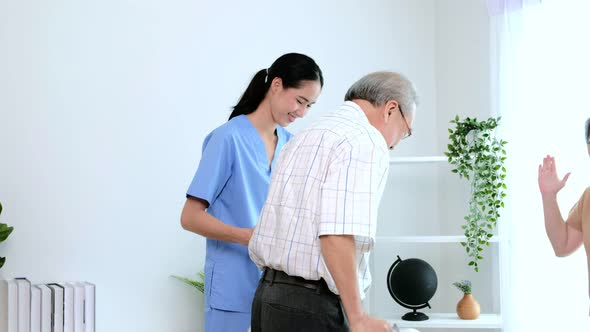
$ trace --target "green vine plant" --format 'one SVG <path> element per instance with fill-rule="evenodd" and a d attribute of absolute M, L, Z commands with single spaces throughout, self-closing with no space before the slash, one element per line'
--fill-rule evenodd
<path fill-rule="evenodd" d="M 9 227 L 8 225 L 4 223 L 0 223 L 0 242 L 1 242 L 5 241 L 12 232 L 13 231 L 13 227 Z M 0 268 L 2 268 L 3 267 L 6 260 L 6 258 L 4 257 L 0 257 Z M 2 212 L 2 205 L 0 202 L 0 215 Z"/>
<path fill-rule="evenodd" d="M 471 195 L 469 203 L 469 213 L 464 217 L 465 223 L 462 227 L 467 241 L 461 242 L 470 260 L 468 265 L 473 267 L 475 271 L 479 271 L 479 261 L 483 259 L 484 246 L 490 246 L 489 242 L 497 225 L 500 215 L 500 209 L 504 207 L 505 190 L 507 189 L 505 182 L 506 172 L 504 165 L 506 158 L 506 151 L 504 147 L 507 142 L 496 138 L 495 131 L 501 118 L 489 118 L 484 121 L 479 121 L 475 118 L 466 117 L 463 121 L 457 116 L 449 122 L 455 125 L 455 129 L 449 129 L 449 139 L 448 150 L 445 154 L 453 168 L 452 172 L 469 181 L 471 185 Z"/>

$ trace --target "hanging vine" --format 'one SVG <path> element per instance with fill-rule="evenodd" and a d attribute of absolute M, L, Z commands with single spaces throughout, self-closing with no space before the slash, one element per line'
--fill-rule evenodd
<path fill-rule="evenodd" d="M 504 147 L 507 142 L 503 140 L 498 140 L 494 134 L 501 118 L 490 118 L 484 121 L 479 121 L 475 118 L 466 117 L 463 121 L 457 116 L 449 122 L 455 125 L 455 129 L 448 129 L 450 142 L 447 147 L 448 151 L 444 153 L 448 157 L 448 161 L 453 167 L 452 172 L 471 182 L 471 195 L 469 203 L 469 213 L 464 217 L 465 223 L 462 227 L 467 241 L 461 242 L 470 260 L 468 265 L 473 267 L 475 271 L 479 271 L 479 261 L 483 259 L 484 246 L 490 246 L 489 241 L 493 236 L 500 214 L 500 209 L 504 207 L 505 190 L 507 189 L 505 182 L 506 170 L 504 163 L 506 159 L 506 151 Z"/>

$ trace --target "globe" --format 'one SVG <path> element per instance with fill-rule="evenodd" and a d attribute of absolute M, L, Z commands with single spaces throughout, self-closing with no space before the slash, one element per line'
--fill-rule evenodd
<path fill-rule="evenodd" d="M 436 291 L 438 282 L 437 276 L 432 266 L 423 260 L 414 258 L 403 260 L 397 255 L 397 259 L 392 265 L 389 270 L 387 278 L 387 285 L 390 294 L 395 301 L 402 306 L 413 311 L 405 314 L 401 319 L 413 321 L 420 321 L 429 319 L 427 315 L 416 310 L 428 307 L 431 308 L 428 302 L 434 295 Z"/>

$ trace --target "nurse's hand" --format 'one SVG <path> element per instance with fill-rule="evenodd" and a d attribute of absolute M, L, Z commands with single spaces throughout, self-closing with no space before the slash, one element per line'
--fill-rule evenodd
<path fill-rule="evenodd" d="M 243 228 L 242 231 L 242 239 L 240 242 L 240 244 L 247 246 L 248 246 L 250 240 L 252 236 L 254 229 L 255 228 Z"/>

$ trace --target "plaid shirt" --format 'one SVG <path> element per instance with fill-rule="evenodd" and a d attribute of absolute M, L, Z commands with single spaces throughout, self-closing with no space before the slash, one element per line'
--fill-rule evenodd
<path fill-rule="evenodd" d="M 249 255 L 259 268 L 268 267 L 310 280 L 324 279 L 334 294 L 339 293 L 321 255 L 320 235 L 353 235 L 356 243 L 356 258 L 359 288 L 363 298 L 370 285 L 369 254 L 374 244 L 377 221 L 378 208 L 386 182 L 389 166 L 388 147 L 381 133 L 371 125 L 361 108 L 353 102 L 346 102 L 337 111 L 326 115 L 313 125 L 297 134 L 285 146 L 274 169 L 267 199 L 249 245 Z"/>

